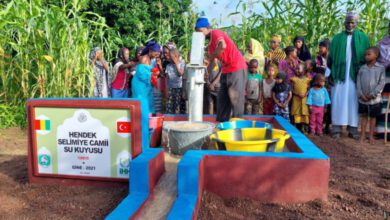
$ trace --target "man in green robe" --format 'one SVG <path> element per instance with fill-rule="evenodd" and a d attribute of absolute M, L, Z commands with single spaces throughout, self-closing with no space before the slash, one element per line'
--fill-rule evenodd
<path fill-rule="evenodd" d="M 358 130 L 358 123 L 359 119 L 358 112 L 358 101 L 356 85 L 356 77 L 360 68 L 365 62 L 365 50 L 370 47 L 368 36 L 364 33 L 356 29 L 359 18 L 357 14 L 351 12 L 347 14 L 345 21 L 345 31 L 342 32 L 334 36 L 332 40 L 330 52 L 327 65 L 331 70 L 331 75 L 334 85 L 331 92 L 332 100 L 332 136 L 335 138 L 339 138 L 342 130 L 342 126 L 347 126 L 350 138 L 359 139 Z"/>

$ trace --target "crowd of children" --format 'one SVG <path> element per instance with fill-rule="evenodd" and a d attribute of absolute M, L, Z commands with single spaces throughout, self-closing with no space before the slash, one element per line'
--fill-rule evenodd
<path fill-rule="evenodd" d="M 299 36 L 294 39 L 293 46 L 288 46 L 284 49 L 280 49 L 281 35 L 274 35 L 271 39 L 270 51 L 266 52 L 258 41 L 254 39 L 250 40 L 245 57 L 248 67 L 245 95 L 245 114 L 279 115 L 294 124 L 299 130 L 315 135 L 323 135 L 323 130 L 328 133 L 331 122 L 330 95 L 333 81 L 331 75 L 328 61 L 331 45 L 329 40 L 322 40 L 318 46 L 318 55 L 313 59 L 303 37 Z M 110 76 L 106 61 L 102 57 L 102 53 L 95 49 L 91 55 L 92 64 L 98 77 L 95 77 L 98 83 L 93 94 L 98 97 L 106 97 L 110 94 L 115 98 L 139 97 L 148 100 L 149 109 L 151 113 L 181 114 L 186 112 L 184 75 L 186 67 L 185 61 L 174 43 L 170 42 L 161 47 L 158 43 L 152 41 L 142 48 L 138 48 L 135 52 L 135 58 L 131 61 L 129 57 L 130 50 L 126 48 L 120 49 L 111 76 L 112 82 L 108 83 Z M 366 139 L 365 132 L 368 123 L 370 128 L 369 139 L 373 143 L 373 133 L 377 116 L 381 114 L 381 94 L 386 82 L 386 68 L 377 62 L 381 50 L 376 47 L 371 47 L 366 50 L 365 60 L 367 64 L 361 67 L 356 77 L 357 96 L 361 118 L 362 132 L 360 138 L 362 142 Z M 216 58 L 205 77 L 204 114 L 215 114 L 218 108 L 217 99 L 221 86 L 220 82 L 222 69 L 221 62 Z"/>

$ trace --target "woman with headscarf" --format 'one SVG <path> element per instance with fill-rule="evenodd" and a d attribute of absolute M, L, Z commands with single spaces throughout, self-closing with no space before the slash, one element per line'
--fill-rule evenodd
<path fill-rule="evenodd" d="M 383 65 L 386 69 L 386 73 L 387 79 L 389 75 L 390 77 L 390 23 L 389 21 L 388 31 L 388 35 L 383 38 L 377 45 L 380 51 L 380 55 L 377 61 L 379 63 Z M 386 131 L 385 129 L 386 125 L 385 114 L 382 114 L 377 120 L 377 125 L 376 129 L 379 136 L 383 137 Z M 390 81 L 386 80 L 385 88 L 384 88 L 382 93 L 382 97 L 389 97 L 390 95 Z M 382 108 L 382 112 L 386 112 L 387 105 L 386 107 L 386 104 L 383 110 Z"/>
<path fill-rule="evenodd" d="M 92 51 L 89 56 L 90 62 L 94 76 L 94 83 L 93 96 L 96 97 L 106 98 L 110 96 L 110 79 L 109 68 L 107 63 L 103 56 L 103 52 L 99 47 L 95 47 Z"/>
<path fill-rule="evenodd" d="M 310 51 L 306 44 L 305 43 L 304 37 L 300 36 L 296 36 L 293 41 L 294 45 L 297 50 L 297 54 L 299 59 L 301 62 L 305 62 L 307 60 L 311 59 L 311 56 Z"/>
<path fill-rule="evenodd" d="M 153 94 L 153 87 L 152 82 L 155 75 L 159 73 L 158 71 L 152 74 L 152 70 L 155 66 L 155 58 L 159 56 L 161 51 L 161 46 L 154 41 L 149 41 L 146 46 L 142 51 L 141 55 L 140 60 L 136 67 L 136 72 L 132 81 L 132 90 L 133 98 L 137 98 L 142 99 L 142 107 L 144 111 L 151 113 L 155 113 L 155 110 Z"/>
<path fill-rule="evenodd" d="M 250 61 L 250 60 L 255 59 L 258 61 L 258 70 L 261 75 L 264 71 L 265 60 L 264 55 L 264 50 L 260 42 L 252 38 L 251 38 L 247 48 L 248 50 L 245 55 L 244 57 L 248 65 Z"/>
<path fill-rule="evenodd" d="M 128 98 L 129 96 L 129 82 L 131 75 L 131 67 L 134 66 L 134 62 L 129 60 L 129 49 L 125 48 L 121 48 L 118 53 L 118 57 L 115 64 L 113 68 L 113 72 L 112 93 L 112 97 L 115 98 Z"/>
<path fill-rule="evenodd" d="M 167 42 L 163 45 L 162 62 L 162 66 L 165 73 L 165 70 L 166 66 L 170 63 L 170 59 L 168 58 L 170 58 L 169 53 L 170 55 L 170 50 L 177 49 L 177 48 L 175 44 L 176 43 L 171 42 Z"/>

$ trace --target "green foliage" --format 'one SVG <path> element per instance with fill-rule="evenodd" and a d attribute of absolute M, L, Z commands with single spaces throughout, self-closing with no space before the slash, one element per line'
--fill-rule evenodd
<path fill-rule="evenodd" d="M 26 127 L 26 123 L 27 123 L 25 115 L 26 115 L 26 111 L 24 106 L 22 105 L 17 105 L 13 106 L 2 104 L 0 104 L 0 128 L 6 128 L 18 126 L 23 128 Z"/>
<path fill-rule="evenodd" d="M 7 104 L 11 110 L 18 109 L 24 106 L 25 101 L 29 98 L 38 97 L 83 97 L 89 95 L 92 76 L 88 56 L 92 46 L 99 46 L 110 51 L 110 38 L 104 38 L 107 27 L 103 18 L 96 14 L 89 12 L 81 12 L 84 1 L 74 1 L 61 6 L 45 4 L 40 0 L 12 0 L 0 14 L 0 104 Z M 21 111 L 15 111 L 15 114 L 24 113 Z M 5 122 L 2 117 L 1 125 Z M 87 19 L 93 15 L 94 19 Z M 22 122 L 17 119 L 17 123 Z"/>
<path fill-rule="evenodd" d="M 326 38 L 330 39 L 337 33 L 344 29 L 344 21 L 346 12 L 352 10 L 360 12 L 360 17 L 359 28 L 369 35 L 371 44 L 376 44 L 387 32 L 388 17 L 386 18 L 390 4 L 389 0 L 357 0 L 351 1 L 329 0 L 283 0 L 267 1 L 263 0 L 257 1 L 256 5 L 263 8 L 265 12 L 258 14 L 253 14 L 248 15 L 247 7 L 250 1 L 241 0 L 237 6 L 238 12 L 232 14 L 242 13 L 243 17 L 242 24 L 238 26 L 234 26 L 226 28 L 241 50 L 245 50 L 246 44 L 251 37 L 259 40 L 268 51 L 270 39 L 273 34 L 280 34 L 283 40 L 282 46 L 292 45 L 292 41 L 294 37 L 299 35 L 304 36 L 307 43 L 314 53 L 319 42 Z"/>
<path fill-rule="evenodd" d="M 95 12 L 106 18 L 107 24 L 108 26 L 112 27 L 112 31 L 120 33 L 121 41 L 117 41 L 120 45 L 132 48 L 142 45 L 149 40 L 154 39 L 161 43 L 164 43 L 170 40 L 180 44 L 186 45 L 189 38 L 183 39 L 182 36 L 188 32 L 188 22 L 190 14 L 187 13 L 190 9 L 191 0 L 105 0 L 91 0 L 89 4 L 88 10 Z"/>

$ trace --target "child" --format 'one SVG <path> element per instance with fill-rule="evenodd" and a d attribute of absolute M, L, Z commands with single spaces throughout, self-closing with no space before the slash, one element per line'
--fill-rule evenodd
<path fill-rule="evenodd" d="M 290 78 L 292 86 L 292 92 L 293 96 L 292 101 L 291 113 L 294 117 L 294 122 L 297 127 L 301 132 L 305 131 L 307 126 L 309 123 L 309 110 L 306 104 L 307 96 L 310 83 L 310 78 L 306 74 L 307 70 L 305 68 L 305 64 L 301 63 L 298 66 L 297 75 Z"/>
<path fill-rule="evenodd" d="M 268 52 L 266 56 L 267 60 L 267 63 L 270 63 L 274 65 L 274 66 L 278 66 L 279 62 L 285 59 L 286 55 L 283 50 L 279 47 L 282 40 L 282 37 L 279 35 L 273 35 L 271 39 L 271 48 Z"/>
<path fill-rule="evenodd" d="M 286 82 L 289 84 L 291 83 L 290 80 L 290 78 L 296 75 L 296 72 L 298 68 L 299 61 L 296 48 L 292 46 L 289 46 L 285 48 L 286 57 L 287 58 L 279 62 L 278 69 L 279 71 L 284 72 L 288 75 L 287 76 Z"/>
<path fill-rule="evenodd" d="M 206 99 L 207 103 L 206 103 L 208 108 L 207 111 L 208 114 L 214 114 L 216 113 L 217 103 L 217 99 L 218 93 L 220 89 L 220 79 L 222 72 L 222 64 L 218 59 L 214 59 L 214 63 L 208 65 L 213 65 L 213 67 L 211 67 L 211 71 L 210 75 L 206 78 L 206 86 L 207 84 L 206 91 Z"/>
<path fill-rule="evenodd" d="M 325 83 L 325 76 L 322 74 L 317 74 L 314 79 L 314 87 L 309 90 L 308 98 L 307 99 L 306 104 L 309 105 L 310 111 L 310 127 L 311 133 L 312 135 L 316 134 L 320 136 L 322 136 L 323 121 L 324 113 L 327 108 L 325 107 L 331 103 L 328 92 L 324 87 Z"/>
<path fill-rule="evenodd" d="M 326 40 L 321 41 L 319 44 L 319 52 L 317 57 L 316 58 L 316 67 L 319 73 L 325 74 L 325 73 L 327 66 L 327 62 L 329 51 L 330 45 L 330 41 L 326 39 Z"/>
<path fill-rule="evenodd" d="M 266 115 L 272 115 L 273 113 L 273 108 L 275 104 L 272 97 L 272 90 L 275 84 L 274 73 L 275 75 L 275 68 L 271 63 L 267 64 L 265 68 L 266 74 L 268 77 L 267 79 L 263 80 L 263 113 Z"/>
<path fill-rule="evenodd" d="M 261 103 L 262 95 L 261 93 L 262 89 L 262 76 L 257 72 L 258 68 L 258 62 L 256 59 L 252 59 L 249 63 L 249 70 L 248 79 L 246 87 L 246 95 L 245 110 L 245 114 L 259 114 L 260 107 L 263 107 L 259 104 Z M 262 110 L 261 108 L 261 112 L 262 114 Z"/>
<path fill-rule="evenodd" d="M 185 114 L 185 103 L 182 97 L 182 77 L 185 71 L 185 61 L 181 57 L 179 51 L 175 48 L 172 49 L 170 49 L 169 58 L 169 62 L 165 68 L 165 72 L 168 78 L 168 99 L 166 107 L 166 114 Z"/>
<path fill-rule="evenodd" d="M 366 50 L 365 61 L 366 59 L 366 64 L 360 68 L 359 73 L 357 76 L 357 90 L 359 101 L 359 113 L 361 117 L 361 132 L 360 143 L 364 142 L 366 138 L 365 136 L 368 120 L 370 129 L 369 132 L 369 138 L 370 144 L 374 144 L 374 139 L 373 135 L 376 122 L 376 117 L 381 114 L 381 93 L 385 85 L 386 79 L 385 67 L 377 62 L 377 59 L 379 55 L 379 49 L 376 47 L 371 47 Z"/>
<path fill-rule="evenodd" d="M 281 116 L 284 118 L 289 121 L 289 103 L 291 99 L 292 95 L 291 89 L 290 85 L 286 82 L 287 78 L 287 74 L 283 72 L 279 72 L 276 77 L 275 85 L 272 90 L 272 96 L 275 103 L 274 107 L 274 111 L 275 115 Z"/>
<path fill-rule="evenodd" d="M 325 87 L 327 90 L 329 95 L 330 95 L 331 89 L 331 85 L 330 81 L 331 77 L 329 77 L 330 75 L 330 71 L 328 67 L 327 69 L 327 61 L 329 53 L 330 46 L 330 42 L 327 38 L 319 43 L 318 54 L 316 58 L 316 71 L 319 73 L 324 75 L 326 80 L 325 83 Z M 331 116 L 331 107 L 332 106 L 328 105 L 324 116 L 325 130 L 325 134 L 329 134 L 330 132 Z"/>
<path fill-rule="evenodd" d="M 305 61 L 305 72 L 307 73 L 305 73 L 308 78 L 313 79 L 316 74 L 315 69 L 315 62 L 314 64 L 313 60 L 310 59 Z"/>

